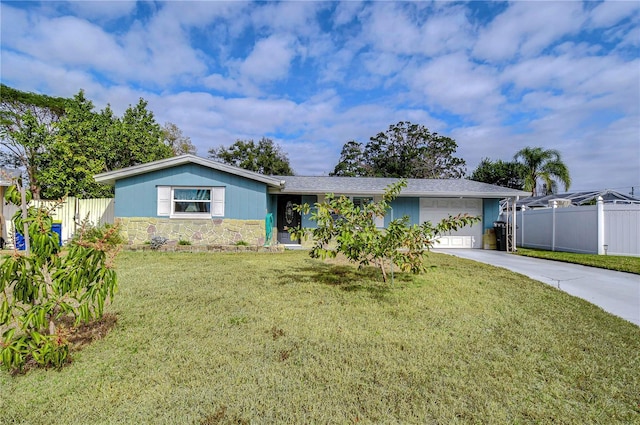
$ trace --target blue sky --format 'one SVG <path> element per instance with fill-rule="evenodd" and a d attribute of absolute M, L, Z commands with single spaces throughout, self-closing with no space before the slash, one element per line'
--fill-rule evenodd
<path fill-rule="evenodd" d="M 159 123 L 174 122 L 192 139 L 202 157 L 210 148 L 230 144 L 239 139 L 270 137 L 284 148 L 297 175 L 327 175 L 337 163 L 342 146 L 351 139 L 362 142 L 400 120 L 407 120 L 457 140 L 457 155 L 466 160 L 469 174 L 482 158 L 510 160 L 515 152 L 527 145 L 558 149 L 572 172 L 572 190 L 615 189 L 640 193 L 640 1 L 394 2 L 148 2 L 110 1 L 56 2 L 1 2 L 1 82 L 22 90 L 69 97 L 83 89 L 99 110 L 109 103 L 118 114 L 143 96 Z"/>

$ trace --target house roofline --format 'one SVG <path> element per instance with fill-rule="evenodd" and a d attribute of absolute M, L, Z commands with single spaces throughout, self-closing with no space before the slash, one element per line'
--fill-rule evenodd
<path fill-rule="evenodd" d="M 397 197 L 429 197 L 452 198 L 472 198 L 495 199 L 516 198 L 523 195 L 520 193 L 515 193 L 511 192 L 507 193 L 493 192 L 446 192 L 432 191 L 428 192 L 422 191 L 410 191 L 402 190 Z M 352 190 L 350 189 L 332 192 L 312 190 L 305 190 L 269 189 L 269 194 L 296 195 L 325 195 L 331 193 L 338 195 L 355 195 L 364 196 L 368 195 L 372 196 L 379 195 L 383 195 L 385 191 L 369 190 Z"/>
<path fill-rule="evenodd" d="M 127 178 L 180 165 L 189 164 L 197 164 L 205 167 L 261 182 L 273 187 L 280 187 L 284 184 L 281 179 L 267 176 L 237 167 L 204 158 L 188 154 L 142 164 L 122 169 L 98 174 L 94 175 L 94 179 L 99 183 L 114 185 L 116 180 Z"/>

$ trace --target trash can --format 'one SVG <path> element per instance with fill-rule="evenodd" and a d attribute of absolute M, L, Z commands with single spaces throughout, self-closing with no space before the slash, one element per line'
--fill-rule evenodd
<path fill-rule="evenodd" d="M 496 246 L 498 251 L 507 251 L 507 223 L 503 221 L 495 221 L 493 224 L 495 232 L 496 242 Z"/>
<path fill-rule="evenodd" d="M 62 246 L 62 222 L 60 221 L 54 221 L 52 224 L 52 231 L 58 234 L 58 238 L 59 246 Z"/>
<path fill-rule="evenodd" d="M 52 231 L 58 235 L 58 242 L 59 246 L 62 246 L 62 222 L 58 221 L 54 221 L 52 224 Z M 16 231 L 15 234 L 15 248 L 18 250 L 25 250 L 26 247 L 25 244 L 24 236 Z"/>
<path fill-rule="evenodd" d="M 489 228 L 485 230 L 485 234 L 483 236 L 483 249 L 488 250 L 495 250 L 497 249 L 496 240 L 496 236 L 495 231 L 493 228 Z"/>
<path fill-rule="evenodd" d="M 14 243 L 16 249 L 19 250 L 25 250 L 25 243 L 24 236 L 16 231 L 14 234 L 15 238 Z"/>

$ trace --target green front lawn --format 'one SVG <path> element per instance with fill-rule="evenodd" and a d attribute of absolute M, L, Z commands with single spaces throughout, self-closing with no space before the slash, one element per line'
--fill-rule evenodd
<path fill-rule="evenodd" d="M 75 362 L 60 371 L 31 370 L 21 377 L 0 373 L 0 423 L 138 424 L 361 423 L 639 423 L 640 415 L 640 328 L 580 299 L 508 271 L 446 255 L 429 254 L 435 267 L 422 276 L 396 275 L 395 286 L 381 284 L 375 271 L 358 272 L 351 265 L 332 265 L 309 259 L 306 252 L 275 254 L 206 254 L 123 252 L 119 258 L 120 291 L 108 311 L 117 316 L 117 324 L 106 337 L 75 353 Z"/>
<path fill-rule="evenodd" d="M 574 253 L 518 248 L 516 253 L 519 255 L 578 264 L 600 268 L 626 272 L 640 274 L 640 257 L 623 256 L 603 255 Z"/>

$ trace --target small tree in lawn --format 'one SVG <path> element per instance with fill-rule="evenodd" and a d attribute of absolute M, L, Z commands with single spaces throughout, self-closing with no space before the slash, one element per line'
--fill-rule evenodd
<path fill-rule="evenodd" d="M 381 201 L 358 206 L 345 196 L 336 197 L 331 194 L 327 195 L 324 202 L 316 203 L 312 212 L 308 204 L 299 205 L 295 209 L 304 214 L 311 214 L 310 219 L 318 224 L 315 229 L 307 229 L 300 227 L 291 230 L 292 236 L 299 239 L 312 236 L 314 244 L 310 252 L 312 258 L 332 258 L 342 253 L 349 261 L 356 263 L 361 267 L 371 264 L 380 268 L 383 280 L 387 281 L 386 266 L 390 263 L 397 265 L 401 270 L 419 273 L 426 269 L 424 257 L 439 236 L 479 221 L 481 217 L 475 217 L 465 214 L 450 216 L 434 226 L 430 221 L 419 225 L 409 225 L 409 216 L 392 220 L 386 229 L 378 229 L 375 224 L 376 217 L 384 217 L 391 206 L 391 201 L 397 197 L 406 185 L 406 180 L 401 180 L 387 187 Z"/>
<path fill-rule="evenodd" d="M 121 241 L 117 227 L 83 227 L 70 243 L 68 251 L 63 255 L 60 251 L 58 235 L 52 228 L 53 222 L 49 209 L 30 207 L 25 220 L 19 210 L 13 218 L 16 230 L 22 234 L 23 222 L 27 223 L 28 231 L 24 238 L 29 240 L 31 249 L 28 253 L 15 252 L 0 259 L 0 360 L 2 368 L 9 370 L 22 370 L 27 362 L 31 360 L 42 366 L 60 367 L 68 360 L 69 346 L 64 328 L 60 323 L 66 315 L 72 317 L 77 324 L 99 318 L 103 315 L 105 302 L 112 298 L 117 286 L 116 272 L 113 267 L 113 260 Z M 5 200 L 10 203 L 20 204 L 20 197 L 16 185 L 7 189 Z"/>

